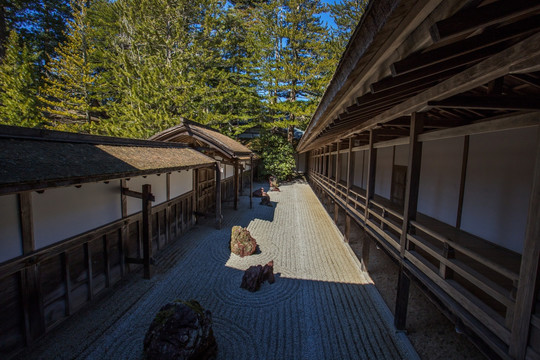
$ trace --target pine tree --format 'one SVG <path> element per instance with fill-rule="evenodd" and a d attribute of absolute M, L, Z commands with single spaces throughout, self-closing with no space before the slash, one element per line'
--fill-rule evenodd
<path fill-rule="evenodd" d="M 271 0 L 260 6 L 256 31 L 263 35 L 261 41 L 261 68 L 263 73 L 260 79 L 263 86 L 262 92 L 266 95 L 269 116 L 272 120 L 271 125 L 275 127 L 287 127 L 289 140 L 292 144 L 294 127 L 305 127 L 323 93 L 334 66 L 333 62 L 325 44 L 329 35 L 328 30 L 322 25 L 318 16 L 324 9 L 318 0 Z"/>
<path fill-rule="evenodd" d="M 368 4 L 368 0 L 342 0 L 333 4 L 329 4 L 328 7 L 330 14 L 337 26 L 335 33 L 337 40 L 338 47 L 336 51 L 338 56 L 340 56 L 348 42 L 366 9 Z"/>
<path fill-rule="evenodd" d="M 37 73 L 35 64 L 36 56 L 32 54 L 26 44 L 21 44 L 21 40 L 16 31 L 12 30 L 6 44 L 5 55 L 0 67 L 0 123 L 19 126 L 32 127 L 41 125 L 42 119 L 38 106 L 37 93 L 38 89 L 37 82 Z"/>
<path fill-rule="evenodd" d="M 102 84 L 95 57 L 97 51 L 92 38 L 93 32 L 88 14 L 89 0 L 75 0 L 71 3 L 73 20 L 68 21 L 67 41 L 59 46 L 56 50 L 57 55 L 51 58 L 46 67 L 47 72 L 40 99 L 45 105 L 43 110 L 53 122 L 52 127 L 63 130 L 74 131 L 95 132 L 98 119 L 93 116 L 94 112 L 98 111 L 102 98 Z"/>

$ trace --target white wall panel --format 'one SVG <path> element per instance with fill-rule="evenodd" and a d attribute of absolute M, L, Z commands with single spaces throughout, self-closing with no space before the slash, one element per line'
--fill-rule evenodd
<path fill-rule="evenodd" d="M 18 198 L 18 195 L 5 195 L 0 197 L 0 263 L 21 255 L 22 255 L 22 237 L 20 229 Z"/>
<path fill-rule="evenodd" d="M 364 163 L 364 159 L 366 151 L 359 151 L 357 152 L 353 152 L 353 162 L 354 166 L 353 167 L 354 171 L 353 184 L 361 188 L 365 188 L 364 175 L 364 167 L 367 165 Z"/>
<path fill-rule="evenodd" d="M 410 145 L 397 145 L 399 146 L 395 146 L 395 155 L 394 164 L 397 165 L 404 166 L 408 166 L 409 146 Z"/>
<path fill-rule="evenodd" d="M 229 178 L 234 176 L 234 166 L 232 165 L 225 165 L 225 174 L 224 179 Z"/>
<path fill-rule="evenodd" d="M 151 193 L 155 196 L 155 200 L 151 205 L 157 205 L 166 201 L 166 174 L 161 174 L 160 176 L 154 175 L 149 175 L 145 177 L 147 178 L 141 176 L 133 178 L 126 182 L 129 189 L 134 191 L 141 192 L 142 190 L 142 185 L 147 184 L 151 184 Z M 131 197 L 127 197 L 127 211 L 128 215 L 130 215 L 140 211 L 142 211 L 142 203 L 141 199 Z"/>
<path fill-rule="evenodd" d="M 377 151 L 377 157 L 375 185 L 375 194 L 376 194 L 390 200 L 391 182 L 393 162 L 393 147 L 388 147 L 386 148 L 379 148 Z"/>
<path fill-rule="evenodd" d="M 121 218 L 121 201 L 120 180 L 107 183 L 96 183 L 84 184 L 80 189 L 73 186 L 50 189 L 41 194 L 33 192 L 32 197 L 34 228 L 34 236 L 36 249 L 42 248 L 51 244 L 99 227 Z"/>
<path fill-rule="evenodd" d="M 537 129 L 527 128 L 523 129 L 470 136 L 470 146 L 466 180 L 462 224 L 462 229 L 519 253 L 523 252 L 523 242 L 528 212 L 529 199 L 532 183 L 535 152 L 537 141 Z"/>
<path fill-rule="evenodd" d="M 186 193 L 193 190 L 193 170 L 184 170 L 179 172 L 172 172 L 170 178 L 170 195 L 171 199 Z"/>
<path fill-rule="evenodd" d="M 463 138 L 453 138 L 444 140 L 424 142 L 422 150 L 422 160 L 420 176 L 420 184 L 418 204 L 418 211 L 424 214 L 437 219 L 450 225 L 455 226 L 458 208 L 464 140 Z"/>
<path fill-rule="evenodd" d="M 347 181 L 347 177 L 348 157 L 348 151 L 347 153 L 341 154 L 340 155 L 340 180 Z"/>

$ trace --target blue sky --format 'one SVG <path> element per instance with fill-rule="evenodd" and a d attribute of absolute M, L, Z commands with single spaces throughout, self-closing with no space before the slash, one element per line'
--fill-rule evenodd
<path fill-rule="evenodd" d="M 325 22 L 328 26 L 332 27 L 335 27 L 335 24 L 333 20 L 330 16 L 329 14 L 325 13 L 321 15 L 321 19 L 324 24 Z M 339 0 L 322 0 L 320 1 L 324 4 L 331 4 L 341 1 Z"/>

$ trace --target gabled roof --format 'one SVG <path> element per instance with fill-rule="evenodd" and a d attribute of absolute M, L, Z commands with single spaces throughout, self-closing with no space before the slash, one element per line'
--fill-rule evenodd
<path fill-rule="evenodd" d="M 248 159 L 253 153 L 250 149 L 243 145 L 239 142 L 210 128 L 194 122 L 182 119 L 181 123 L 152 136 L 148 140 L 181 143 L 194 145 L 197 147 L 206 147 L 218 152 L 226 158 L 231 159 Z"/>
<path fill-rule="evenodd" d="M 77 184 L 174 171 L 212 165 L 215 160 L 185 145 L 179 144 L 79 134 L 5 126 L 0 126 L 0 188 L 0 194 L 11 193 L 19 191 L 34 190 Z"/>

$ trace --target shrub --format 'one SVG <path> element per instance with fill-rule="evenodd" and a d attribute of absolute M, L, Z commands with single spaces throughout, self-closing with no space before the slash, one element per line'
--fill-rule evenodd
<path fill-rule="evenodd" d="M 294 150 L 290 143 L 282 136 L 278 134 L 267 133 L 262 135 L 260 139 L 262 164 L 263 166 L 261 173 L 266 179 L 270 175 L 275 175 L 280 180 L 289 179 L 294 173 L 296 167 L 293 155 L 294 154 Z"/>

